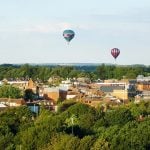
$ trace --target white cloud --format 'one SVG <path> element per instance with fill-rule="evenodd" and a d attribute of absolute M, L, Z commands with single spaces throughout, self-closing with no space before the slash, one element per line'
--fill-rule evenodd
<path fill-rule="evenodd" d="M 47 33 L 51 32 L 55 33 L 60 31 L 61 30 L 63 29 L 61 28 L 69 28 L 70 26 L 70 24 L 64 23 L 50 23 L 48 24 L 44 24 L 34 25 L 27 27 L 24 28 L 23 31 L 30 32 L 36 32 Z"/>
<path fill-rule="evenodd" d="M 66 29 L 78 29 L 87 30 L 91 29 L 91 26 L 90 25 L 82 24 L 73 24 L 65 22 L 62 22 L 58 23 L 52 23 L 46 24 L 34 25 L 24 28 L 23 31 L 30 32 L 34 32 L 49 33 L 56 33 L 62 31 Z"/>
<path fill-rule="evenodd" d="M 38 32 L 45 33 L 54 32 L 54 33 L 64 29 L 66 28 L 70 28 L 73 26 L 69 23 L 65 23 L 63 22 L 61 23 L 49 23 L 45 24 L 47 23 L 43 24 L 42 23 L 37 24 L 31 23 L 33 24 L 17 24 L 10 26 L 0 25 L 0 32 Z"/>

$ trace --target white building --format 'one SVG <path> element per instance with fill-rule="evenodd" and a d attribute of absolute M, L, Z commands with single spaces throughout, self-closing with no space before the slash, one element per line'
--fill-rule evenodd
<path fill-rule="evenodd" d="M 138 75 L 137 78 L 137 82 L 146 82 L 150 81 L 150 76 L 145 77 L 142 75 Z"/>

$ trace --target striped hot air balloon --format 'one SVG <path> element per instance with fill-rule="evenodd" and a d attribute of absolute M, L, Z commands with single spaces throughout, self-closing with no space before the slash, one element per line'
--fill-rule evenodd
<path fill-rule="evenodd" d="M 121 51 L 117 48 L 113 48 L 112 50 L 111 48 L 111 54 L 115 59 L 119 56 L 120 52 Z"/>

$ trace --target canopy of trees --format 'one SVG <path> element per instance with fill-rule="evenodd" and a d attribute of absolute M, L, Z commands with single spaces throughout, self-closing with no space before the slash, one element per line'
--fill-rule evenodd
<path fill-rule="evenodd" d="M 24 106 L 17 108 L 13 108 L 0 112 L 0 145 L 1 149 L 7 149 L 12 150 L 21 149 L 32 150 L 30 149 L 43 150 L 100 150 L 98 149 L 104 150 L 108 149 L 113 150 L 122 150 L 131 149 L 146 150 L 150 149 L 150 102 L 144 102 L 137 104 L 130 104 L 127 106 L 122 106 L 118 108 L 109 109 L 104 113 L 100 107 L 96 109 L 84 104 L 71 102 L 71 103 L 64 104 L 64 108 L 60 111 L 56 113 L 51 112 L 41 107 L 41 113 L 33 119 L 33 115 L 27 107 L 28 106 Z M 63 107 L 61 103 L 60 107 Z"/>

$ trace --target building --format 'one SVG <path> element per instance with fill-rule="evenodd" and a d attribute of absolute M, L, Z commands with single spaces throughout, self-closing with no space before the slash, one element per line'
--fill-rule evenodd
<path fill-rule="evenodd" d="M 138 82 L 137 85 L 137 89 L 138 91 L 142 91 L 147 90 L 145 91 L 150 91 L 150 81 L 146 81 L 148 82 L 145 81 L 143 82 Z"/>
<path fill-rule="evenodd" d="M 102 100 L 94 98 L 88 98 L 88 97 L 83 101 L 84 103 L 96 108 L 96 107 L 100 106 L 100 105 L 102 102 Z"/>
<path fill-rule="evenodd" d="M 30 112 L 36 113 L 34 114 L 38 115 L 40 111 L 40 107 L 39 104 L 33 103 L 27 103 L 27 107 L 32 111 Z"/>
<path fill-rule="evenodd" d="M 23 105 L 27 104 L 26 103 L 23 99 L 14 99 L 4 98 L 0 98 L 0 104 L 5 104 L 7 106 L 13 107 L 17 107 Z"/>
<path fill-rule="evenodd" d="M 123 100 L 127 100 L 131 97 L 134 97 L 136 95 L 136 91 L 135 84 L 131 83 L 128 81 L 124 82 L 112 82 L 114 83 L 107 82 L 101 83 L 97 83 L 99 86 L 100 91 L 104 92 L 105 94 L 109 94 L 119 99 Z"/>
<path fill-rule="evenodd" d="M 30 79 L 27 81 L 28 80 L 24 81 L 17 80 L 9 81 L 5 81 L 6 83 L 17 87 L 24 90 L 25 89 L 36 89 L 36 84 L 32 81 L 34 80 Z"/>
<path fill-rule="evenodd" d="M 112 94 L 113 96 L 123 100 L 124 102 L 124 100 L 128 100 L 129 96 L 128 98 L 128 90 L 113 90 Z"/>
<path fill-rule="evenodd" d="M 49 88 L 44 88 L 43 92 L 43 96 L 45 99 L 54 100 L 52 101 L 57 102 L 59 100 L 65 100 L 67 95 L 67 90 L 65 89 L 61 89 L 58 87 L 47 87 Z"/>
<path fill-rule="evenodd" d="M 137 79 L 137 82 L 150 82 L 150 76 L 145 77 L 142 75 L 138 75 L 136 79 Z"/>

